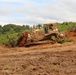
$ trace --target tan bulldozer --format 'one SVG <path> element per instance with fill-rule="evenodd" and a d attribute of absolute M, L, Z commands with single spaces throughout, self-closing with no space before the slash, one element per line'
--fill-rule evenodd
<path fill-rule="evenodd" d="M 22 33 L 17 41 L 17 46 L 22 47 L 33 45 L 43 44 L 46 43 L 50 43 L 54 41 L 56 41 L 63 40 L 64 34 L 60 33 L 57 28 L 55 21 L 54 23 L 49 23 L 43 24 L 43 26 L 41 28 L 37 29 L 35 29 L 34 25 L 32 28 L 32 32 L 30 33 L 26 31 L 27 32 Z"/>

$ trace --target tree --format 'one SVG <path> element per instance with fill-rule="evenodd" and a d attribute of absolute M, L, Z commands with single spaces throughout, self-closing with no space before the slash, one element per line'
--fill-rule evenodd
<path fill-rule="evenodd" d="M 40 29 L 42 26 L 43 25 L 40 24 L 36 25 L 36 28 Z"/>
<path fill-rule="evenodd" d="M 2 26 L 0 24 L 0 33 L 2 33 Z"/>
<path fill-rule="evenodd" d="M 30 26 L 29 25 L 25 25 L 25 29 L 30 29 Z"/>

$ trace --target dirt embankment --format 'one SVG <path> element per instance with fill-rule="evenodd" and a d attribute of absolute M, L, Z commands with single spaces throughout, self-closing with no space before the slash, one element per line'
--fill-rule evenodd
<path fill-rule="evenodd" d="M 65 32 L 65 37 L 66 35 L 67 39 L 70 39 L 76 41 L 76 28 L 74 29 L 72 29 Z"/>

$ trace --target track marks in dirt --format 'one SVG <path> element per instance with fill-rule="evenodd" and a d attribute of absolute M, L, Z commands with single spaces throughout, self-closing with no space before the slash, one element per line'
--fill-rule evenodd
<path fill-rule="evenodd" d="M 20 74 L 25 75 L 25 74 L 28 75 L 52 75 L 50 74 L 55 75 L 53 74 L 58 75 L 72 75 L 76 74 L 76 51 L 64 51 L 60 52 L 43 52 L 39 53 L 41 52 L 35 53 L 31 53 L 27 54 L 17 57 L 9 57 L 11 58 L 7 57 L 6 56 L 7 60 L 0 60 L 0 64 L 1 63 L 4 65 L 0 65 L 0 66 L 4 67 L 3 66 L 7 64 L 11 66 L 12 66 L 13 70 L 12 69 L 13 74 L 15 74 L 22 75 Z"/>
<path fill-rule="evenodd" d="M 26 50 L 23 48 L 21 48 L 25 50 L 26 51 L 19 52 L 21 51 L 15 52 L 17 53 L 13 52 L 13 53 L 11 52 L 3 54 L 0 54 L 0 75 L 3 75 L 5 72 L 5 75 L 8 75 L 6 74 L 11 75 L 11 74 L 14 75 L 26 75 L 24 74 L 29 75 L 76 75 L 76 44 L 73 44 L 66 46 L 50 47 L 46 48 L 41 48 L 43 49 L 39 48 L 38 50 L 33 50 L 33 47 L 32 50 Z M 18 49 L 17 47 L 15 50 Z"/>

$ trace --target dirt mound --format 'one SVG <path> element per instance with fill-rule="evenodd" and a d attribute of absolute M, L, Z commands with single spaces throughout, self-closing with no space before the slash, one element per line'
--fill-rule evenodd
<path fill-rule="evenodd" d="M 22 33 L 17 42 L 17 46 L 21 47 L 25 47 L 28 36 L 28 32 L 26 31 L 23 33 Z"/>
<path fill-rule="evenodd" d="M 6 46 L 2 44 L 0 44 L 0 49 L 3 48 L 7 47 Z"/>
<path fill-rule="evenodd" d="M 66 35 L 67 39 L 70 39 L 76 41 L 76 28 L 74 28 L 65 32 L 65 37 Z"/>

